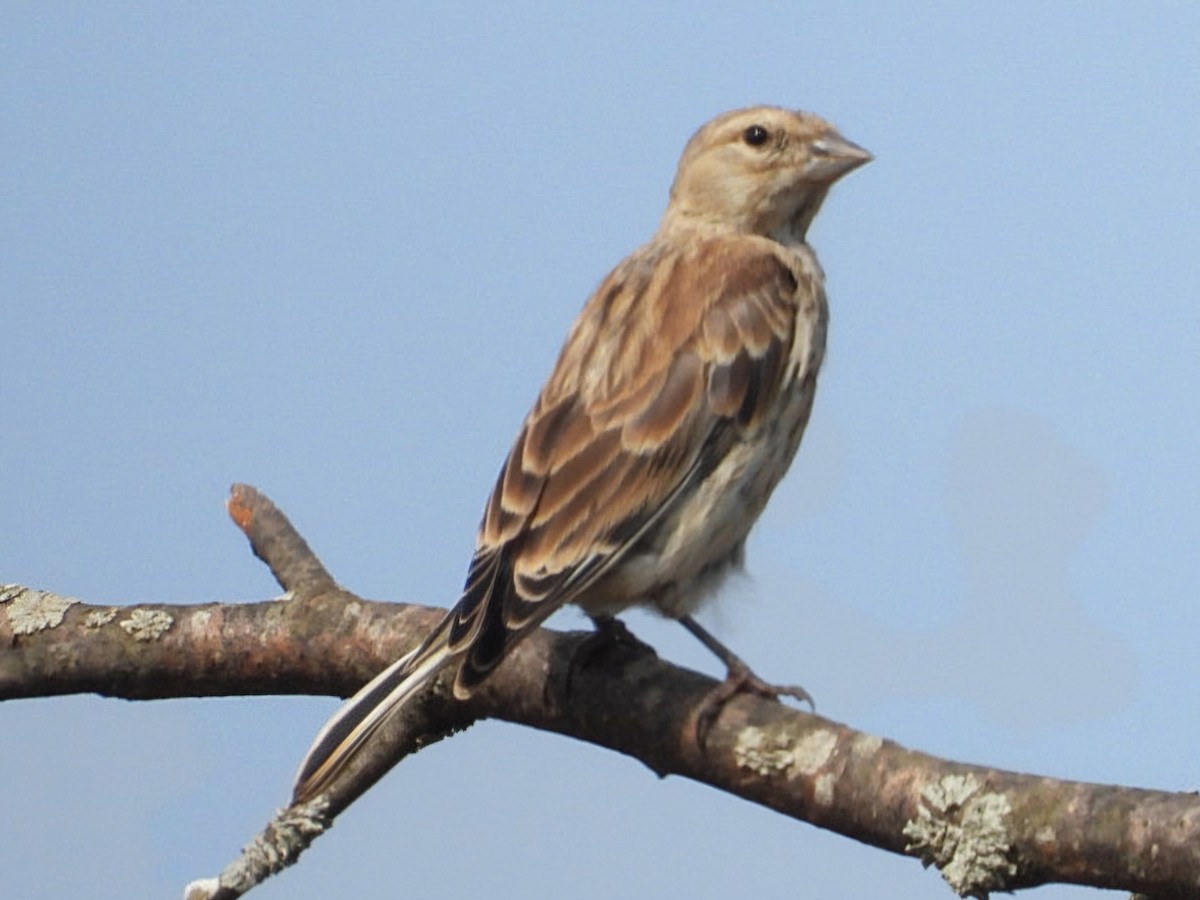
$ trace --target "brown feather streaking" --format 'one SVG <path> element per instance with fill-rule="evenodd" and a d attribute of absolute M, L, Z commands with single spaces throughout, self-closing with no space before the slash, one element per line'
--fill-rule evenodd
<path fill-rule="evenodd" d="M 805 236 L 832 183 L 872 158 L 813 114 L 761 106 L 726 112 L 697 130 L 682 154 L 665 213 L 655 236 L 616 267 L 586 303 L 506 460 L 484 513 L 462 597 L 417 650 L 393 664 L 342 706 L 318 735 L 299 771 L 294 796 L 297 803 L 318 796 L 385 719 L 446 665 L 457 665 L 454 694 L 465 698 L 527 633 L 564 605 L 574 602 L 595 618 L 609 617 L 632 605 L 646 605 L 682 622 L 724 659 L 741 684 L 750 672 L 690 618 L 742 553 L 746 536 L 795 454 L 809 417 L 829 319 L 821 269 Z"/>

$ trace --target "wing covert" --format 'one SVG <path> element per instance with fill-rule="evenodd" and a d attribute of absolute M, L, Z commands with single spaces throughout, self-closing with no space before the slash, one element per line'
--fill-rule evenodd
<path fill-rule="evenodd" d="M 778 397 L 795 328 L 797 278 L 792 270 L 764 240 L 726 238 L 704 242 L 680 253 L 649 244 L 615 270 L 590 299 L 573 328 L 552 375 L 525 422 L 500 473 L 485 512 L 463 604 L 471 606 L 471 627 L 459 630 L 471 647 L 460 670 L 458 689 L 465 694 L 492 669 L 512 642 L 593 583 L 632 547 L 697 475 L 708 473 L 738 435 L 757 427 Z"/>

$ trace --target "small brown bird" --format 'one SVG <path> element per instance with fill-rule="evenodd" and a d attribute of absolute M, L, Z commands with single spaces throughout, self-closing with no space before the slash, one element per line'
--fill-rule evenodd
<path fill-rule="evenodd" d="M 805 235 L 833 183 L 872 157 L 813 114 L 762 106 L 727 112 L 700 128 L 685 147 L 659 230 L 603 281 L 578 316 L 554 369 L 515 441 L 485 509 L 462 597 L 418 649 L 391 665 L 339 709 L 318 735 L 297 776 L 295 803 L 317 797 L 384 720 L 446 665 L 457 664 L 453 693 L 465 699 L 521 639 L 566 603 L 576 603 L 600 623 L 631 605 L 647 605 L 683 623 L 726 662 L 730 689 L 768 687 L 690 617 L 731 566 L 741 564 L 746 536 L 789 465 L 808 421 L 824 347 L 828 314 L 821 269 Z"/>

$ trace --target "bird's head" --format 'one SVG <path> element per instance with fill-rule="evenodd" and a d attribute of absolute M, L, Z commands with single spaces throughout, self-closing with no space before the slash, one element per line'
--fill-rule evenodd
<path fill-rule="evenodd" d="M 812 114 L 768 106 L 756 106 L 724 113 L 701 127 L 690 140 L 682 153 L 662 227 L 701 227 L 768 236 L 786 243 L 801 241 L 832 183 L 873 158 L 867 151 L 842 137 L 830 124 Z"/>

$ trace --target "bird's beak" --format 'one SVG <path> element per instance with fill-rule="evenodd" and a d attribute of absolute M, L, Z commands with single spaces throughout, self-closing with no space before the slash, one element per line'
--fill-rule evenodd
<path fill-rule="evenodd" d="M 813 157 L 809 166 L 809 175 L 813 180 L 831 183 L 873 159 L 872 154 L 863 148 L 848 140 L 836 132 L 831 131 L 812 143 Z"/>

